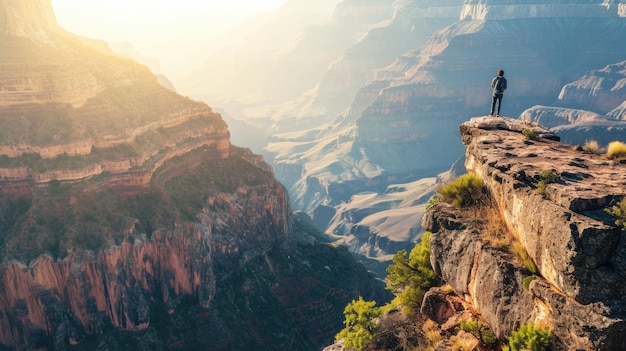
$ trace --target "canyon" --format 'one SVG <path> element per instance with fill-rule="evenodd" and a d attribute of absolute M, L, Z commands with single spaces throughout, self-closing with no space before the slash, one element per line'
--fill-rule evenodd
<path fill-rule="evenodd" d="M 614 140 L 624 140 L 619 103 L 624 101 L 620 69 L 625 53 L 623 4 L 598 1 L 568 1 L 557 4 L 511 2 L 503 4 L 486 1 L 452 2 L 404 1 L 394 3 L 396 11 L 389 21 L 370 26 L 365 36 L 348 48 L 343 58 L 328 72 L 346 96 L 351 88 L 353 98 L 336 116 L 316 113 L 306 114 L 302 108 L 290 114 L 278 109 L 265 109 L 265 119 L 249 118 L 243 112 L 240 117 L 251 124 L 260 125 L 269 119 L 277 131 L 270 134 L 264 153 L 289 191 L 294 206 L 309 213 L 330 237 L 340 236 L 353 250 L 371 258 L 388 257 L 395 252 L 371 245 L 381 237 L 390 238 L 395 244 L 386 247 L 410 249 L 421 235 L 404 232 L 402 241 L 397 241 L 398 235 L 371 225 L 377 218 L 356 217 L 348 224 L 347 202 L 374 216 L 388 209 L 374 201 L 368 205 L 362 201 L 361 193 L 373 193 L 383 196 L 388 188 L 405 188 L 419 179 L 434 178 L 445 172 L 463 157 L 463 146 L 455 128 L 469 117 L 483 115 L 489 110 L 491 92 L 489 82 L 499 68 L 504 68 L 511 87 L 506 94 L 504 115 L 531 121 L 540 121 L 527 115 L 539 110 L 544 121 L 552 113 L 581 115 L 580 123 L 553 125 L 568 143 L 583 145 L 586 139 L 596 139 L 603 145 Z M 358 47 L 361 57 L 381 56 L 377 67 L 361 74 L 367 80 L 355 81 L 350 78 L 353 72 L 337 71 Z M 385 43 L 391 41 L 399 43 L 407 39 L 406 45 L 395 52 L 396 59 L 383 58 L 383 52 L 392 56 Z M 423 202 L 413 204 L 413 214 L 424 210 L 428 197 Z M 354 237 L 351 232 L 366 232 L 369 227 L 371 239 Z M 343 230 L 326 225 L 342 221 Z M 392 32 L 390 28 L 404 28 L 405 32 Z M 397 213 L 399 223 L 407 218 Z M 323 86 L 333 86 L 328 79 Z M 355 82 L 349 89 L 345 82 Z"/>
<path fill-rule="evenodd" d="M 133 60 L 113 53 L 103 41 L 81 38 L 58 27 L 50 0 L 0 0 L 0 213 L 0 349 L 59 350 L 194 349 L 289 350 L 315 350 L 330 342 L 341 326 L 343 307 L 360 295 L 385 301 L 390 298 L 380 283 L 344 249 L 330 246 L 305 214 L 293 214 L 285 189 L 275 178 L 271 166 L 249 150 L 232 145 L 228 127 L 221 116 L 204 103 L 179 95 L 161 84 L 149 69 Z"/>

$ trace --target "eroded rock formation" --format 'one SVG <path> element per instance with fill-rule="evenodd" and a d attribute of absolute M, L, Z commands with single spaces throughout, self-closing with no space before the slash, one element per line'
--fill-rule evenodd
<path fill-rule="evenodd" d="M 574 150 L 571 146 L 559 142 L 554 134 L 537 125 L 513 120 L 484 117 L 474 119 L 461 125 L 462 140 L 467 147 L 466 164 L 467 170 L 483 179 L 495 201 L 511 238 L 519 240 L 537 267 L 540 278 L 532 282 L 527 291 L 523 286 L 523 279 L 531 275 L 508 251 L 496 247 L 482 237 L 480 229 L 472 225 L 467 213 L 444 204 L 437 205 L 426 214 L 423 226 L 434 233 L 431 239 L 431 261 L 436 272 L 479 311 L 500 337 L 507 336 L 521 324 L 529 322 L 550 327 L 555 337 L 555 349 L 615 350 L 625 347 L 623 334 L 626 330 L 623 289 L 625 278 L 624 253 L 625 233 L 604 210 L 626 196 L 625 163 Z M 557 181 L 538 191 L 544 172 L 559 174 Z M 537 139 L 527 139 L 521 132 L 526 129 L 537 131 Z"/>
<path fill-rule="evenodd" d="M 0 175 L 0 349 L 105 349 L 109 350 L 185 348 L 189 349 L 292 350 L 295 343 L 301 350 L 314 350 L 329 342 L 341 326 L 343 307 L 355 297 L 388 298 L 380 284 L 344 250 L 338 250 L 317 241 L 319 234 L 292 215 L 285 190 L 274 177 L 271 167 L 250 151 L 231 146 L 226 123 L 206 105 L 178 95 L 160 85 L 147 68 L 110 52 L 104 43 L 80 38 L 57 27 L 49 0 L 0 0 Z"/>
<path fill-rule="evenodd" d="M 148 69 L 127 58 L 113 54 L 104 43 L 79 37 L 65 31 L 58 26 L 49 0 L 26 1 L 2 0 L 0 10 L 6 20 L 3 24 L 2 58 L 0 58 L 0 121 L 4 127 L 0 135 L 0 177 L 5 181 L 17 181 L 27 179 L 33 183 L 45 183 L 55 179 L 65 181 L 80 180 L 106 173 L 119 174 L 124 178 L 140 175 L 136 182 L 147 185 L 148 175 L 166 161 L 185 152 L 207 146 L 217 151 L 222 159 L 229 156 L 230 144 L 228 128 L 221 118 L 206 105 L 178 95 L 160 85 Z"/>

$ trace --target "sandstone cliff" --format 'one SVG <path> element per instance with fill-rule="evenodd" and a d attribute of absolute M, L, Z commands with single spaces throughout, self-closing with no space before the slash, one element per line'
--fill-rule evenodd
<path fill-rule="evenodd" d="M 333 122 L 311 130 L 288 133 L 274 138 L 267 149 L 277 153 L 274 163 L 279 178 L 289 184 L 294 204 L 314 214 L 315 206 L 336 206 L 360 191 L 384 192 L 387 185 L 411 182 L 421 178 L 434 177 L 445 170 L 463 154 L 463 146 L 455 129 L 469 115 L 481 115 L 488 112 L 491 92 L 489 82 L 499 67 L 504 69 L 511 85 L 507 92 L 503 115 L 515 116 L 533 105 L 552 105 L 564 85 L 582 77 L 590 70 L 602 70 L 592 74 L 598 77 L 588 90 L 581 91 L 581 100 L 591 100 L 589 93 L 598 92 L 604 101 L 619 101 L 621 80 L 617 63 L 624 59 L 626 24 L 621 5 L 602 1 L 524 2 L 466 1 L 460 10 L 464 14 L 448 27 L 432 28 L 433 32 L 426 43 L 403 54 L 392 63 L 374 72 L 375 80 L 368 83 L 358 92 L 349 110 L 339 115 Z M 602 116 L 565 111 L 556 117 L 589 121 L 600 120 Z M 435 10 L 436 5 L 420 0 L 416 5 Z M 616 130 L 609 135 L 618 135 L 623 129 Z M 603 92 L 593 88 L 603 87 Z M 591 111 L 603 115 L 601 111 Z"/>
<path fill-rule="evenodd" d="M 156 77 L 146 68 L 127 58 L 113 54 L 104 43 L 79 37 L 58 28 L 50 2 L 45 0 L 28 1 L 2 0 L 0 10 L 6 20 L 2 29 L 3 40 L 0 44 L 3 54 L 0 60 L 0 122 L 3 126 L 0 136 L 0 178 L 4 181 L 18 181 L 28 179 L 32 184 L 45 183 L 54 179 L 68 181 L 85 179 L 105 173 L 119 174 L 123 177 L 133 176 L 139 168 L 145 171 L 137 182 L 146 185 L 144 175 L 150 173 L 167 160 L 180 154 L 182 149 L 190 150 L 209 146 L 218 152 L 222 158 L 229 157 L 230 147 L 229 132 L 221 117 L 207 106 L 176 94 L 160 85 Z"/>
<path fill-rule="evenodd" d="M 624 132 L 626 128 L 624 109 L 626 105 L 626 69 L 626 60 L 615 64 L 611 64 L 600 69 L 588 71 L 581 77 L 563 86 L 556 101 L 550 106 L 533 106 L 522 113 L 519 118 L 525 121 L 539 123 L 557 132 L 568 143 L 582 145 L 587 141 L 595 140 L 603 147 L 616 140 L 626 141 Z"/>
<path fill-rule="evenodd" d="M 226 350 L 314 350 L 329 342 L 341 326 L 343 307 L 359 295 L 385 300 L 388 295 L 374 278 L 345 251 L 325 245 L 304 217 L 293 217 L 284 187 L 274 178 L 271 167 L 251 151 L 231 146 L 226 123 L 206 105 L 177 94 L 161 86 L 148 69 L 127 58 L 115 55 L 101 42 L 83 39 L 58 28 L 48 0 L 0 0 L 0 214 L 0 349 L 58 350 L 199 349 Z"/>
<path fill-rule="evenodd" d="M 531 274 L 509 250 L 490 241 L 469 213 L 444 204 L 438 204 L 425 215 L 423 227 L 433 232 L 431 239 L 431 262 L 435 271 L 475 308 L 490 325 L 499 337 L 505 337 L 522 324 L 529 322 L 551 328 L 553 332 L 553 350 L 614 350 L 625 348 L 623 334 L 626 330 L 623 292 L 624 274 L 624 233 L 603 210 L 626 197 L 626 181 L 623 162 L 609 160 L 597 155 L 585 154 L 559 142 L 558 137 L 538 125 L 508 119 L 476 118 L 461 125 L 462 140 L 467 147 L 466 169 L 483 179 L 493 198 L 504 225 L 500 228 L 489 228 L 490 232 L 501 230 L 511 241 L 516 240 L 521 243 L 538 269 L 539 278 L 531 282 L 528 291 L 523 286 L 523 279 Z M 538 192 L 539 183 L 545 171 L 558 173 L 558 180 Z M 521 134 L 524 129 L 535 130 L 540 137 L 530 141 Z"/>

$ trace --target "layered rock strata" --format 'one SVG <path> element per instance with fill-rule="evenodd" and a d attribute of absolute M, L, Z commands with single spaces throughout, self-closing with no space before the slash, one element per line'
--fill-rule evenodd
<path fill-rule="evenodd" d="M 178 95 L 160 85 L 148 69 L 131 60 L 112 54 L 104 43 L 80 38 L 57 27 L 49 0 L 0 0 L 0 177 L 0 349 L 57 350 L 105 349 L 110 350 L 147 349 L 292 350 L 295 343 L 303 350 L 317 350 L 340 329 L 343 307 L 357 296 L 387 299 L 384 289 L 347 253 L 316 241 L 319 234 L 292 216 L 285 190 L 274 177 L 271 167 L 250 151 L 231 146 L 226 123 L 206 105 Z"/>
<path fill-rule="evenodd" d="M 223 120 L 206 105 L 178 95 L 160 85 L 148 69 L 129 59 L 113 54 L 103 42 L 85 39 L 69 33 L 58 27 L 50 2 L 45 0 L 27 1 L 3 0 L 0 4 L 0 12 L 5 20 L 0 29 L 3 36 L 0 64 L 0 122 L 3 126 L 0 137 L 0 182 L 28 181 L 33 184 L 47 183 L 52 180 L 75 181 L 109 173 L 119 175 L 120 179 L 134 178 L 135 183 L 147 186 L 151 173 L 166 161 L 183 153 L 204 147 L 211 147 L 223 158 L 228 158 L 230 150 L 229 130 Z"/>
<path fill-rule="evenodd" d="M 626 181 L 623 162 L 608 160 L 596 155 L 585 154 L 557 141 L 558 137 L 539 126 L 508 119 L 486 118 L 474 118 L 460 127 L 463 142 L 467 146 L 466 168 L 483 179 L 494 199 L 510 235 L 520 241 L 537 267 L 541 278 L 531 283 L 529 290 L 524 290 L 522 280 L 531 274 L 507 252 L 482 239 L 478 228 L 471 225 L 467 213 L 442 204 L 429 211 L 425 217 L 423 226 L 434 233 L 431 239 L 431 261 L 436 272 L 460 294 L 467 298 L 501 337 L 507 336 L 521 324 L 530 322 L 550 327 L 555 337 L 554 346 L 558 350 L 573 349 L 613 350 L 625 347 L 622 335 L 626 330 L 623 289 L 625 280 L 624 251 L 625 234 L 603 210 L 626 197 Z M 544 172 L 556 172 L 558 180 L 537 191 Z M 539 137 L 529 140 L 522 135 L 523 130 L 534 130 Z"/>

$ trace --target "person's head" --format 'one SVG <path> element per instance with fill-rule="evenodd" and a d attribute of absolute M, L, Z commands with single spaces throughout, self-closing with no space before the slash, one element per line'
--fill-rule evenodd
<path fill-rule="evenodd" d="M 504 76 L 504 72 L 501 68 L 499 71 L 498 69 L 497 75 L 500 76 Z"/>

